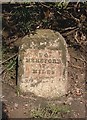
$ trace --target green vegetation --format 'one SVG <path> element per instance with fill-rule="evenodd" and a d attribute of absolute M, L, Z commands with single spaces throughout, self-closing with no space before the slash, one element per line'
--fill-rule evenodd
<path fill-rule="evenodd" d="M 41 106 L 37 108 L 35 108 L 32 112 L 32 117 L 37 118 L 59 118 L 60 116 L 60 118 L 64 116 L 62 115 L 69 113 L 70 112 L 70 108 L 68 106 L 60 105 L 62 106 L 57 105 L 53 105 L 49 104 L 48 105 L 42 108 Z"/>

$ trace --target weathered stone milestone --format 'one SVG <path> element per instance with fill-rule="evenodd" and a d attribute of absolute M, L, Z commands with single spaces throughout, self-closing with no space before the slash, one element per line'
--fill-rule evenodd
<path fill-rule="evenodd" d="M 33 93 L 37 96 L 43 97 L 46 98 L 54 98 L 59 97 L 65 94 L 66 94 L 67 90 L 67 83 L 68 85 L 67 78 L 68 56 L 68 52 L 65 40 L 64 39 L 59 33 L 48 29 L 42 29 L 36 31 L 36 34 L 28 36 L 25 36 L 22 41 L 22 44 L 19 50 L 19 86 L 21 91 L 25 92 L 29 92 Z"/>

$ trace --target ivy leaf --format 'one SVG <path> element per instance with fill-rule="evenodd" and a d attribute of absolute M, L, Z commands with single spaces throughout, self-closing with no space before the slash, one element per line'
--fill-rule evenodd
<path fill-rule="evenodd" d="M 16 60 L 14 60 L 10 62 L 7 67 L 7 70 L 12 70 L 16 63 Z"/>

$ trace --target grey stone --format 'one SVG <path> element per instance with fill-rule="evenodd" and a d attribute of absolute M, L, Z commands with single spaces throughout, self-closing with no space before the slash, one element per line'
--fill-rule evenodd
<path fill-rule="evenodd" d="M 68 86 L 67 73 L 68 63 L 68 59 L 69 57 L 66 43 L 64 39 L 60 34 L 60 33 L 47 29 L 38 29 L 34 35 L 26 36 L 22 39 L 22 44 L 19 49 L 19 78 L 18 82 L 20 90 L 23 92 L 29 92 L 33 93 L 37 96 L 47 98 L 56 98 L 64 95 L 65 94 L 66 94 Z"/>

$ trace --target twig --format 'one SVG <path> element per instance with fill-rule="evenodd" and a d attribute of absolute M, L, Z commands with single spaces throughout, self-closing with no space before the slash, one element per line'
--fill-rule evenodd
<path fill-rule="evenodd" d="M 80 61 L 87 63 L 87 61 L 86 60 L 82 58 L 78 58 L 73 56 L 70 57 L 74 58 L 78 60 L 82 60 Z"/>
<path fill-rule="evenodd" d="M 83 69 L 85 67 L 76 66 L 72 64 L 71 65 L 70 67 L 73 67 L 79 69 Z"/>
<path fill-rule="evenodd" d="M 41 5 L 47 8 L 50 8 L 50 6 L 48 6 L 40 2 Z"/>
<path fill-rule="evenodd" d="M 81 44 L 83 43 L 78 40 L 78 31 L 76 31 L 76 33 L 74 37 L 77 43 L 81 46 L 84 51 L 85 49 L 83 45 Z"/>
<path fill-rule="evenodd" d="M 80 28 L 75 28 L 77 29 L 74 29 L 68 32 L 60 33 L 64 36 L 65 36 L 69 35 L 73 33 Z"/>
<path fill-rule="evenodd" d="M 81 21 L 75 17 L 70 13 L 68 14 L 70 15 L 72 19 L 74 19 L 77 23 Z"/>
<path fill-rule="evenodd" d="M 18 53 L 14 55 L 9 58 L 1 63 L 0 64 L 4 64 L 6 62 L 10 60 L 18 55 Z"/>
<path fill-rule="evenodd" d="M 79 60 L 83 62 L 84 63 L 84 67 L 85 69 L 85 64 L 87 64 L 87 62 L 81 54 L 81 57 L 83 58 L 78 58 L 74 56 L 71 55 L 71 57 L 77 60 Z M 75 65 L 75 67 L 76 67 L 76 66 Z"/>
<path fill-rule="evenodd" d="M 18 37 L 7 43 L 7 45 L 8 45 L 15 42 L 15 41 L 19 40 Z"/>
<path fill-rule="evenodd" d="M 75 6 L 77 8 L 80 1 L 81 0 L 77 0 L 77 2 Z"/>
<path fill-rule="evenodd" d="M 0 76 L 1 75 L 5 72 L 6 68 L 5 68 L 0 72 Z"/>
<path fill-rule="evenodd" d="M 2 13 L 2 17 L 12 16 L 12 13 Z"/>
<path fill-rule="evenodd" d="M 51 9 L 51 7 L 44 4 L 40 2 L 41 5 L 49 9 Z M 62 15 L 65 19 L 65 16 L 63 14 L 58 11 L 55 11 L 60 15 Z"/>
<path fill-rule="evenodd" d="M 76 28 L 77 27 L 69 27 L 64 29 L 65 31 L 70 30 L 72 30 Z"/>
<path fill-rule="evenodd" d="M 83 56 L 84 55 L 81 55 L 82 59 L 87 62 Z"/>
<path fill-rule="evenodd" d="M 79 41 L 77 37 L 78 35 L 78 31 L 76 31 L 76 33 L 74 37 L 77 43 L 81 44 Z"/>

